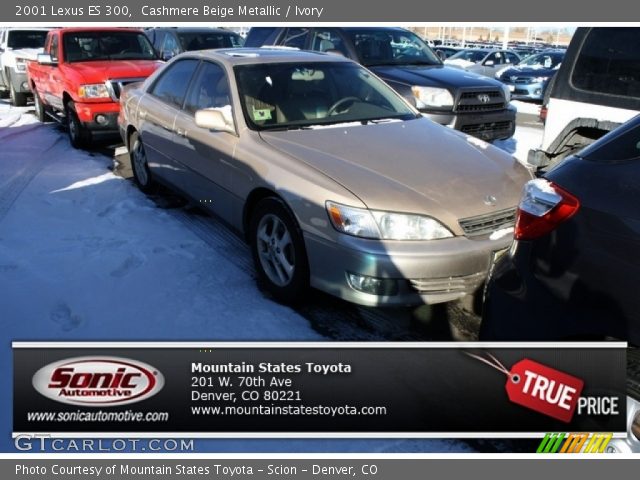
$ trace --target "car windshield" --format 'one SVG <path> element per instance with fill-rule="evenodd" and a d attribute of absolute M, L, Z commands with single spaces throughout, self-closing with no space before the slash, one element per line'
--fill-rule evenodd
<path fill-rule="evenodd" d="M 157 58 L 152 45 L 143 33 L 119 31 L 87 32 L 69 32 L 64 35 L 64 52 L 66 63 L 108 60 L 151 60 Z"/>
<path fill-rule="evenodd" d="M 230 32 L 213 32 L 191 32 L 179 33 L 178 37 L 183 50 L 188 51 L 212 49 L 224 48 L 241 47 L 244 42 L 240 36 Z"/>
<path fill-rule="evenodd" d="M 243 112 L 249 126 L 259 130 L 308 128 L 347 122 L 372 123 L 393 119 L 404 120 L 418 118 L 417 114 L 385 84 L 359 65 L 349 62 L 300 62 L 294 63 L 272 63 L 235 66 L 235 73 Z"/>
<path fill-rule="evenodd" d="M 458 59 L 465 60 L 470 62 L 477 63 L 481 61 L 486 57 L 489 52 L 480 50 L 463 50 L 449 57 L 448 60 L 453 60 Z"/>
<path fill-rule="evenodd" d="M 28 30 L 17 30 L 15 31 L 9 31 L 8 35 L 7 46 L 12 49 L 33 48 L 43 48 L 48 31 Z"/>
<path fill-rule="evenodd" d="M 416 35 L 409 31 L 397 30 L 348 30 L 347 32 L 357 52 L 360 63 L 365 66 L 388 65 L 441 65 L 441 61 L 428 45 Z"/>
<path fill-rule="evenodd" d="M 524 59 L 519 65 L 524 66 L 540 67 L 547 69 L 555 69 L 559 67 L 563 59 L 564 54 L 556 53 L 542 53 L 538 54 L 532 55 Z"/>

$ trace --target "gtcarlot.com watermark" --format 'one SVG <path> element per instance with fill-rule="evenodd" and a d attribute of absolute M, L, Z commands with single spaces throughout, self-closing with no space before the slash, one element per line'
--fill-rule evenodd
<path fill-rule="evenodd" d="M 194 451 L 194 439 L 131 439 L 112 438 L 106 439 L 88 439 L 54 438 L 47 434 L 21 434 L 14 438 L 15 449 L 22 451 L 55 452 L 187 452 Z"/>

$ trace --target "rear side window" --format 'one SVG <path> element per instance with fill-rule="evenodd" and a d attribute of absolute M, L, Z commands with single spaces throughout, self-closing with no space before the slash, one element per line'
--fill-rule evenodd
<path fill-rule="evenodd" d="M 152 89 L 151 94 L 168 104 L 175 106 L 179 108 L 182 106 L 186 92 L 193 74 L 198 64 L 198 60 L 192 59 L 187 59 L 178 61 L 167 67 L 160 78 L 157 80 Z"/>
<path fill-rule="evenodd" d="M 597 142 L 583 150 L 578 156 L 590 161 L 605 162 L 619 162 L 640 159 L 640 115 L 633 120 L 610 133 Z"/>
<path fill-rule="evenodd" d="M 592 29 L 585 40 L 572 72 L 571 81 L 575 88 L 591 92 L 601 93 L 619 96 L 640 98 L 640 28 L 624 28 L 613 27 Z"/>

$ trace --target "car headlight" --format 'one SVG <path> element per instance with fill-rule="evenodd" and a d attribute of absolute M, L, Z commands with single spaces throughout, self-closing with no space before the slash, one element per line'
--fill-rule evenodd
<path fill-rule="evenodd" d="M 454 100 L 449 90 L 442 88 L 419 86 L 412 86 L 411 89 L 412 93 L 416 100 L 416 108 L 433 107 L 453 107 Z"/>
<path fill-rule="evenodd" d="M 506 85 L 502 85 L 503 92 L 505 100 L 505 103 L 509 103 L 511 100 L 511 91 L 510 91 L 508 86 Z"/>
<path fill-rule="evenodd" d="M 333 226 L 340 232 L 359 237 L 365 238 L 395 240 L 431 240 L 454 237 L 451 231 L 438 221 L 427 216 L 371 210 L 341 205 L 333 202 L 327 202 L 326 207 Z"/>
<path fill-rule="evenodd" d="M 110 96 L 106 86 L 103 84 L 86 84 L 80 86 L 78 90 L 78 95 L 82 98 L 109 98 Z"/>
<path fill-rule="evenodd" d="M 26 70 L 26 59 L 21 58 L 17 58 L 16 61 L 16 66 L 15 64 L 16 71 L 21 72 L 25 72 Z"/>

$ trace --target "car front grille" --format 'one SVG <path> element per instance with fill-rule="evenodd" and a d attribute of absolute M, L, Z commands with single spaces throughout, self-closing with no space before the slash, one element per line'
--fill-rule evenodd
<path fill-rule="evenodd" d="M 459 293 L 466 293 L 471 292 L 477 288 L 482 282 L 487 274 L 483 272 L 477 273 L 465 276 L 422 279 L 410 279 L 409 281 L 413 289 L 422 294 L 436 294 Z"/>
<path fill-rule="evenodd" d="M 489 122 L 485 123 L 464 125 L 459 129 L 463 132 L 476 137 L 492 139 L 501 137 L 511 132 L 512 128 L 512 121 L 501 121 L 499 122 Z"/>
<path fill-rule="evenodd" d="M 121 79 L 111 79 L 106 81 L 105 84 L 110 95 L 113 101 L 118 101 L 122 90 L 125 86 L 132 83 L 141 82 L 145 80 L 145 78 L 123 78 Z"/>
<path fill-rule="evenodd" d="M 458 112 L 481 112 L 502 110 L 505 107 L 503 91 L 499 90 L 484 90 L 482 91 L 466 91 L 462 92 L 458 100 L 455 110 Z"/>
<path fill-rule="evenodd" d="M 516 211 L 513 207 L 499 211 L 477 216 L 460 219 L 459 223 L 466 236 L 470 237 L 486 235 L 490 234 L 497 230 L 515 226 Z"/>

